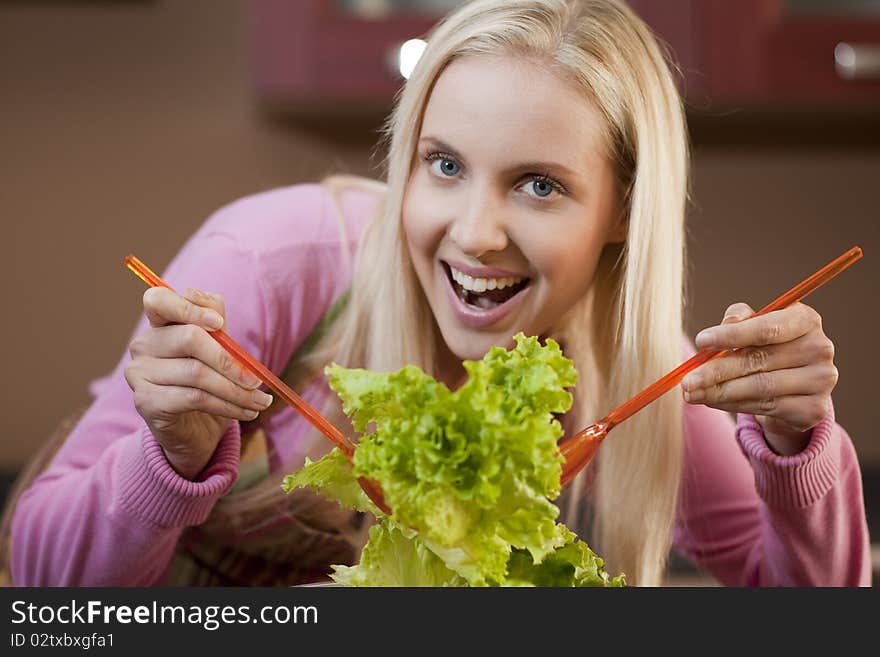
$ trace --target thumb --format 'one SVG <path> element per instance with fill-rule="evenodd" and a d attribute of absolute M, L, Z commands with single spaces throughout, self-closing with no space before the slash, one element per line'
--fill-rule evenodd
<path fill-rule="evenodd" d="M 724 314 L 724 317 L 721 323 L 726 324 L 736 323 L 745 320 L 756 312 L 746 303 L 739 302 L 731 305 L 727 308 Z"/>
<path fill-rule="evenodd" d="M 184 296 L 188 300 L 197 305 L 214 310 L 218 313 L 226 320 L 225 303 L 221 295 L 193 288 L 188 288 Z"/>

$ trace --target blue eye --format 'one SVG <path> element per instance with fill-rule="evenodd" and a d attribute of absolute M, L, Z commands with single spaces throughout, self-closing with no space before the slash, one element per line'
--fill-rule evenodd
<path fill-rule="evenodd" d="M 555 199 L 551 196 L 555 193 L 560 196 L 567 196 L 567 190 L 559 183 L 545 174 L 530 174 L 529 178 L 521 187 L 526 194 L 532 198 L 550 201 Z"/>
<path fill-rule="evenodd" d="M 452 157 L 440 152 L 432 152 L 422 157 L 424 161 L 429 163 L 433 169 L 433 162 L 439 161 L 440 165 L 440 172 L 446 177 L 451 177 L 456 175 L 462 170 Z"/>
<path fill-rule="evenodd" d="M 555 191 L 551 183 L 545 180 L 539 179 L 531 181 L 532 186 L 533 189 L 539 197 L 545 197 L 550 195 L 554 191 Z"/>
<path fill-rule="evenodd" d="M 452 160 L 445 158 L 438 158 L 440 165 L 440 169 L 442 173 L 449 176 L 453 176 L 457 174 L 460 170 L 459 165 Z"/>

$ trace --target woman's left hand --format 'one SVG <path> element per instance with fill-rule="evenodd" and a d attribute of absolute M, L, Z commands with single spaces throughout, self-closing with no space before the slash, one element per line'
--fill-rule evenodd
<path fill-rule="evenodd" d="M 685 377 L 682 382 L 685 402 L 702 404 L 727 411 L 754 414 L 771 449 L 781 455 L 792 455 L 802 450 L 810 440 L 811 429 L 826 417 L 831 407 L 831 393 L 838 380 L 838 370 L 833 364 L 834 344 L 823 332 L 821 316 L 812 308 L 801 303 L 757 317 L 749 317 L 755 312 L 743 302 L 728 306 L 722 324 L 700 331 L 695 340 L 698 349 L 738 349 L 732 353 L 707 363 Z"/>

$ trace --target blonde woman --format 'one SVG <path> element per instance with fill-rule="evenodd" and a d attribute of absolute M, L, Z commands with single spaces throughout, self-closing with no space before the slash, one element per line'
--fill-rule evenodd
<path fill-rule="evenodd" d="M 693 354 L 693 343 L 682 335 L 684 236 L 688 156 L 681 102 L 664 55 L 647 27 L 622 3 L 612 0 L 477 0 L 450 14 L 434 31 L 389 120 L 386 182 L 340 178 L 274 190 L 240 200 L 214 214 L 182 249 L 163 276 L 182 296 L 157 287 L 144 294 L 145 315 L 116 371 L 91 385 L 95 400 L 44 471 L 19 498 L 12 527 L 12 580 L 24 585 L 146 585 L 180 583 L 287 584 L 320 579 L 330 564 L 355 561 L 366 519 L 341 513 L 304 494 L 287 498 L 278 491 L 278 477 L 329 448 L 304 420 L 269 399 L 207 333 L 221 326 L 341 426 L 345 421 L 321 371 L 329 361 L 381 371 L 415 364 L 451 387 L 461 385 L 463 359 L 479 359 L 493 345 L 511 347 L 515 332 L 557 338 L 582 375 L 565 422 L 568 433 L 586 425 Z M 724 583 L 734 585 L 868 585 L 871 569 L 858 463 L 850 439 L 834 418 L 830 396 L 837 379 L 832 346 L 814 309 L 802 304 L 756 319 L 742 303 L 729 306 L 721 324 L 696 336 L 696 347 L 744 348 L 736 355 L 706 365 L 683 382 L 683 393 L 666 395 L 622 426 L 560 500 L 564 519 L 633 585 L 660 585 L 672 545 Z"/>

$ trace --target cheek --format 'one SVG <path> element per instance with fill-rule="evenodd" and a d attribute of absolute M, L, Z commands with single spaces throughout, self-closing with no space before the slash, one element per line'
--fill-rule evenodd
<path fill-rule="evenodd" d="M 582 228 L 573 230 L 545 231 L 539 235 L 535 235 L 530 247 L 525 254 L 533 268 L 548 284 L 548 293 L 555 299 L 571 303 L 587 292 L 591 284 L 599 256 L 604 246 L 599 230 Z"/>
<path fill-rule="evenodd" d="M 406 240 L 413 260 L 417 262 L 432 259 L 446 231 L 448 220 L 441 212 L 443 204 L 438 201 L 421 179 L 420 175 L 416 172 L 411 179 L 404 201 L 402 211 L 402 225 Z"/>

